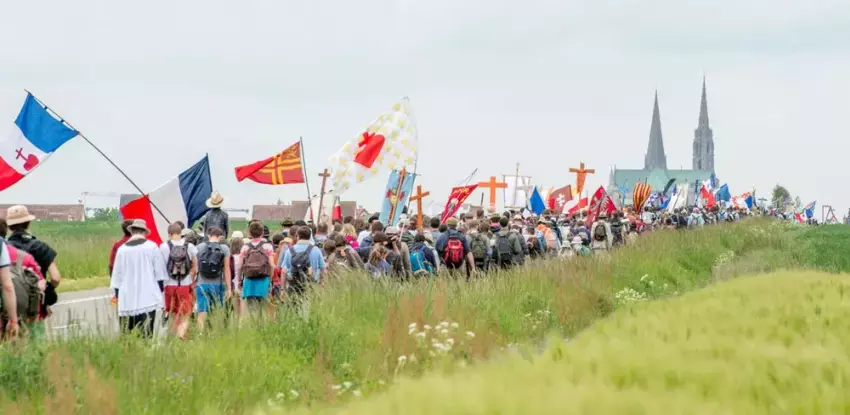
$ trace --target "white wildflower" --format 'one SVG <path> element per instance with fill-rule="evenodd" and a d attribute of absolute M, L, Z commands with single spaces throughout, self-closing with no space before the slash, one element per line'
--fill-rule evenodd
<path fill-rule="evenodd" d="M 362 393 L 360 389 L 357 389 L 351 392 L 355 397 L 359 397 L 358 398 L 362 396 Z"/>
<path fill-rule="evenodd" d="M 449 322 L 445 321 L 441 321 L 443 322 L 440 322 L 439 326 L 445 328 L 449 326 Z"/>
<path fill-rule="evenodd" d="M 416 334 L 416 337 L 421 338 L 425 338 L 426 334 L 424 331 L 422 332 L 420 332 Z"/>
<path fill-rule="evenodd" d="M 455 341 L 453 338 L 449 338 L 445 341 L 449 344 L 452 345 L 454 345 Z"/>
<path fill-rule="evenodd" d="M 448 335 L 448 330 L 446 329 L 442 329 L 440 332 L 440 334 L 444 336 Z"/>
<path fill-rule="evenodd" d="M 267 405 L 271 407 L 276 405 L 275 404 L 272 400 L 273 399 L 268 399 L 267 401 Z"/>
<path fill-rule="evenodd" d="M 290 390 L 290 395 L 293 399 L 297 399 L 300 395 L 296 390 Z"/>
<path fill-rule="evenodd" d="M 342 385 L 346 390 L 351 388 L 352 384 L 352 383 L 348 381 L 344 381 Z"/>
<path fill-rule="evenodd" d="M 426 324 L 426 325 L 423 326 L 423 328 L 426 332 L 427 331 L 431 330 L 432 327 L 431 326 Z"/>
<path fill-rule="evenodd" d="M 282 398 L 283 400 L 285 396 L 286 395 L 281 392 L 278 392 L 276 395 L 276 399 L 281 400 Z"/>
<path fill-rule="evenodd" d="M 338 391 L 342 389 L 342 386 L 337 384 L 338 385 L 332 385 L 331 388 L 333 390 Z"/>
<path fill-rule="evenodd" d="M 475 336 L 475 333 L 471 331 L 467 331 L 466 333 L 467 337 L 472 338 L 476 337 Z"/>
<path fill-rule="evenodd" d="M 450 323 L 451 328 L 455 329 L 459 328 L 459 324 L 455 322 L 451 322 L 453 323 Z"/>
<path fill-rule="evenodd" d="M 408 326 L 410 330 L 416 330 L 418 327 L 417 323 L 413 322 L 414 323 L 410 323 L 409 326 Z"/>
<path fill-rule="evenodd" d="M 384 380 L 380 379 L 379 379 L 377 383 L 382 386 L 386 385 L 386 382 Z"/>
<path fill-rule="evenodd" d="M 649 278 L 648 274 L 643 275 L 640 279 L 641 282 L 642 280 L 642 282 L 648 279 Z"/>
<path fill-rule="evenodd" d="M 407 356 L 403 355 L 402 355 L 398 357 L 398 361 L 399 363 L 403 363 L 407 361 Z"/>
<path fill-rule="evenodd" d="M 408 335 L 413 335 L 417 330 L 414 326 L 413 328 L 410 328 L 408 333 L 410 334 Z"/>

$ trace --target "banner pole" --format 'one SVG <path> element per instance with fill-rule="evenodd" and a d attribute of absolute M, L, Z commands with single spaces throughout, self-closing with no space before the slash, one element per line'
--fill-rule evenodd
<path fill-rule="evenodd" d="M 306 159 L 304 149 L 303 138 L 299 136 L 299 148 L 301 155 L 302 172 L 304 176 L 306 189 L 308 196 L 307 202 L 308 201 L 310 216 L 314 224 L 318 223 L 319 218 L 315 218 L 312 203 L 312 193 L 310 192 L 309 181 L 306 168 Z"/>
<path fill-rule="evenodd" d="M 49 107 L 28 90 L 24 89 L 31 96 L 46 110 L 53 114 L 58 120 L 69 128 L 77 132 L 77 135 L 85 141 L 117 170 L 142 196 L 146 198 L 153 208 L 168 222 L 170 222 L 167 217 L 150 199 L 142 189 L 110 158 L 87 138 L 82 132 L 75 128 L 53 109 Z"/>

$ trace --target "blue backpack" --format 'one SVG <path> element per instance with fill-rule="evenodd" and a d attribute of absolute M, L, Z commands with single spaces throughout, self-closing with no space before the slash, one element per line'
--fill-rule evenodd
<path fill-rule="evenodd" d="M 411 265 L 411 269 L 414 275 L 415 276 L 432 275 L 434 272 L 433 268 L 430 263 L 426 262 L 424 258 L 424 254 L 421 249 L 417 250 L 411 251 L 409 257 Z"/>

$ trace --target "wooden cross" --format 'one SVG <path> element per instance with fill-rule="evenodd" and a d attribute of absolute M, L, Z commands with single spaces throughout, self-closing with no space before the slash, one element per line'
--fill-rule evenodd
<path fill-rule="evenodd" d="M 327 179 L 330 175 L 327 168 L 325 168 L 322 173 L 319 173 L 318 176 L 322 177 L 321 189 L 320 190 L 319 201 L 318 214 L 315 220 L 317 223 L 322 220 L 323 201 L 323 197 L 325 193 L 326 183 Z"/>
<path fill-rule="evenodd" d="M 417 208 L 418 212 L 417 217 L 417 230 L 422 233 L 423 229 L 423 218 L 422 199 L 425 197 L 430 195 L 430 191 L 422 192 L 422 185 L 416 185 L 416 194 L 408 199 L 417 203 Z"/>
<path fill-rule="evenodd" d="M 585 163 L 581 162 L 579 168 L 570 168 L 569 171 L 571 173 L 576 173 L 577 177 L 577 193 L 580 197 L 584 187 L 586 176 L 588 174 L 595 174 L 595 169 L 585 169 Z"/>
<path fill-rule="evenodd" d="M 507 183 L 503 182 L 497 182 L 496 176 L 491 176 L 489 182 L 480 182 L 479 187 L 485 188 L 489 188 L 489 209 L 491 213 L 495 212 L 496 200 L 496 189 L 507 189 Z"/>

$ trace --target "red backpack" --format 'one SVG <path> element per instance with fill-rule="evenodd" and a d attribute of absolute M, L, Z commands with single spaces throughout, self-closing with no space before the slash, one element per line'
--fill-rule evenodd
<path fill-rule="evenodd" d="M 464 257 L 464 251 L 463 244 L 459 236 L 454 235 L 449 237 L 446 246 L 443 259 L 447 266 L 454 268 L 457 268 L 463 265 Z"/>

